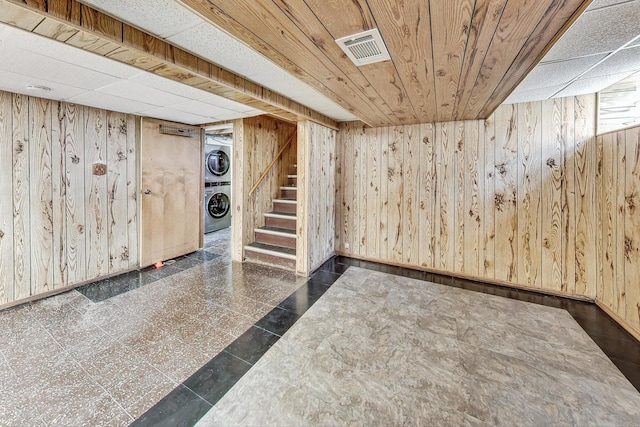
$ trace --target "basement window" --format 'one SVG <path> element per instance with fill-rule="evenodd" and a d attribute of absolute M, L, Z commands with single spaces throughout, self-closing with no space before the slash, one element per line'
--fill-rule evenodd
<path fill-rule="evenodd" d="M 622 129 L 640 125 L 640 72 L 637 72 L 607 88 L 598 93 L 598 119 L 597 128 L 598 134 L 606 133 Z"/>

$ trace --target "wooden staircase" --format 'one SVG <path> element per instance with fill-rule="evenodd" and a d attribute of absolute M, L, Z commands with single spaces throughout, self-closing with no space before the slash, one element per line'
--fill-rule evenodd
<path fill-rule="evenodd" d="M 287 186 L 280 187 L 280 198 L 273 199 L 273 211 L 264 214 L 265 226 L 258 228 L 254 230 L 255 241 L 244 247 L 246 260 L 280 267 L 292 270 L 296 269 L 296 233 L 297 191 L 297 175 L 288 175 Z"/>

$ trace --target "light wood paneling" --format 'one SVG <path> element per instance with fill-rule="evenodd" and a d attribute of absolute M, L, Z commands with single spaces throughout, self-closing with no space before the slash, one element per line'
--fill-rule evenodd
<path fill-rule="evenodd" d="M 454 137 L 454 168 L 455 172 L 454 181 L 454 187 L 455 205 L 454 212 L 455 218 L 452 224 L 458 224 L 454 232 L 454 271 L 463 273 L 465 264 L 465 229 L 467 224 L 465 220 L 465 187 L 473 184 L 473 180 L 471 176 L 466 176 L 465 153 L 466 139 L 464 122 L 458 122 L 455 124 Z"/>
<path fill-rule="evenodd" d="M 544 286 L 557 290 L 561 290 L 563 286 L 562 279 L 562 214 L 561 199 L 562 195 L 563 161 L 561 124 L 561 105 L 560 100 L 555 99 L 542 102 L 543 121 L 542 126 L 542 157 L 543 161 L 542 172 L 542 217 L 548 219 L 542 223 L 542 281 Z"/>
<path fill-rule="evenodd" d="M 53 282 L 54 288 L 64 286 L 68 283 L 67 276 L 67 237 L 66 232 L 67 228 L 66 205 L 66 164 L 65 129 L 65 107 L 63 103 L 52 103 L 51 135 L 52 171 L 51 170 L 53 197 L 52 203 L 53 237 Z"/>
<path fill-rule="evenodd" d="M 267 116 L 258 116 L 234 121 L 233 148 L 234 152 L 232 197 L 234 232 L 232 240 L 233 260 L 241 262 L 244 258 L 244 246 L 254 241 L 254 229 L 265 225 L 263 214 L 271 211 L 273 207 L 272 200 L 280 196 L 280 186 L 285 185 L 287 175 L 296 173 L 294 166 L 296 164 L 297 146 L 295 138 L 274 164 L 253 194 L 249 197 L 249 192 L 283 146 L 296 130 L 295 126 Z"/>
<path fill-rule="evenodd" d="M 93 279 L 128 269 L 130 265 L 121 265 L 119 270 L 108 270 L 111 241 L 106 232 L 107 215 L 127 229 L 138 228 L 137 218 L 124 213 L 109 214 L 107 183 L 110 172 L 104 176 L 93 176 L 90 165 L 97 160 L 107 160 L 106 155 L 106 111 L 21 95 L 0 92 L 0 195 L 4 201 L 0 206 L 0 306 L 6 306 Z M 126 169 L 135 170 L 136 165 L 128 165 L 126 156 L 121 161 Z M 139 186 L 136 179 L 128 184 L 135 189 Z M 128 120 L 136 120 L 131 116 L 123 116 Z"/>
<path fill-rule="evenodd" d="M 29 159 L 30 163 L 29 191 L 30 208 L 31 252 L 30 256 L 32 264 L 32 293 L 37 294 L 51 291 L 53 287 L 53 195 L 52 181 L 51 101 L 35 97 L 29 104 L 29 130 L 31 155 Z"/>
<path fill-rule="evenodd" d="M 575 293 L 576 266 L 576 260 L 577 254 L 575 245 L 576 243 L 576 186 L 575 169 L 576 163 L 575 144 L 575 129 L 574 114 L 575 102 L 574 98 L 562 98 L 562 132 L 563 172 L 561 200 L 562 224 L 562 281 L 563 291 L 571 293 Z"/>
<path fill-rule="evenodd" d="M 245 138 L 244 119 L 233 120 L 233 147 L 232 172 L 233 176 L 232 197 L 231 202 L 233 207 L 232 212 L 232 259 L 242 263 L 245 241 L 249 244 L 250 230 L 245 229 L 244 223 L 246 214 L 244 207 L 248 204 L 247 199 L 252 183 L 248 182 L 245 172 L 246 162 L 245 147 L 246 145 Z"/>
<path fill-rule="evenodd" d="M 140 179 L 138 172 L 140 163 L 138 159 L 139 155 L 140 139 L 141 134 L 140 130 L 141 118 L 131 115 L 126 115 L 125 121 L 127 125 L 126 144 L 126 166 L 127 216 L 127 223 L 128 248 L 127 255 L 129 267 L 134 267 L 139 265 L 139 228 L 138 224 L 139 210 L 138 191 Z M 198 180 L 202 183 L 202 177 Z M 203 245 L 200 241 L 198 246 Z"/>
<path fill-rule="evenodd" d="M 635 336 L 640 338 L 640 286 L 638 282 L 640 275 L 640 225 L 638 209 L 640 205 L 640 127 L 627 129 L 597 136 L 598 168 L 597 182 L 598 190 L 599 216 L 597 220 L 599 241 L 602 238 L 602 245 L 598 245 L 598 256 L 599 270 L 597 292 L 598 303 Z"/>
<path fill-rule="evenodd" d="M 594 127 L 595 116 L 588 113 L 595 109 L 595 100 L 593 96 L 580 96 L 575 98 L 574 110 L 575 118 L 575 127 L 574 138 L 576 168 L 575 173 L 576 221 L 576 272 L 576 293 L 595 298 L 595 289 L 591 284 L 596 280 L 598 272 L 598 264 L 591 261 L 596 258 L 597 250 L 592 243 L 594 237 L 597 233 L 597 216 L 598 202 L 602 199 L 592 189 L 596 187 L 597 159 L 595 137 L 591 131 Z M 602 242 L 598 237 L 598 246 Z"/>
<path fill-rule="evenodd" d="M 438 230 L 438 234 L 436 250 L 436 261 L 435 268 L 448 271 L 453 271 L 454 263 L 454 254 L 455 216 L 454 203 L 455 199 L 454 180 L 454 164 L 453 164 L 455 149 L 455 122 L 436 123 L 436 142 L 438 149 L 438 161 L 437 174 L 439 178 L 439 190 L 436 205 L 438 209 L 437 218 Z"/>
<path fill-rule="evenodd" d="M 127 141 L 128 125 L 125 114 L 112 112 L 107 112 L 107 160 L 110 170 L 108 181 L 108 210 L 107 231 L 111 243 L 109 257 L 110 261 L 109 266 L 110 271 L 118 271 L 129 266 L 128 229 L 128 202 L 127 181 Z M 179 157 L 179 151 L 174 154 Z M 173 222 L 176 217 L 170 219 Z M 122 217 L 127 219 L 122 221 Z M 168 257 L 160 260 L 172 258 Z"/>
<path fill-rule="evenodd" d="M 596 291 L 596 236 L 585 234 L 596 225 L 595 203 L 595 96 L 502 106 L 485 121 L 454 122 L 377 128 L 370 133 L 375 139 L 368 138 L 359 123 L 343 123 L 337 136 L 340 149 L 338 183 L 343 202 L 335 216 L 342 219 L 337 252 L 351 256 L 547 291 L 557 294 L 593 297 Z M 370 186 L 370 177 L 377 168 L 388 173 L 380 173 L 379 200 L 380 208 L 374 215 L 368 201 L 362 205 L 353 189 L 360 188 L 363 180 Z M 344 247 L 354 230 L 359 230 L 363 207 L 367 213 L 367 241 L 377 240 L 378 245 L 367 246 L 364 253 L 354 246 Z M 353 172 L 355 153 L 365 139 L 371 151 L 380 143 L 380 158 L 374 161 L 370 152 L 358 175 Z M 397 165 L 402 165 L 402 186 L 394 182 Z M 418 240 L 417 259 L 412 259 L 414 235 Z M 394 141 L 403 141 L 403 151 L 394 148 Z M 373 230 L 368 225 L 375 220 L 381 225 Z M 414 196 L 411 189 L 415 182 L 419 186 Z M 409 225 L 418 218 L 417 229 Z M 401 249 L 393 247 L 403 241 Z M 397 208 L 400 197 L 404 202 Z"/>
<path fill-rule="evenodd" d="M 403 149 L 404 147 L 404 126 L 393 126 L 390 131 L 388 147 L 388 223 L 388 233 L 389 251 L 390 259 L 396 262 L 403 262 L 403 235 L 402 233 L 404 206 L 403 180 L 407 177 L 403 177 L 404 159 Z M 359 187 L 359 182 L 357 181 L 360 170 L 354 172 L 354 186 Z M 355 212 L 354 217 L 358 222 L 359 216 L 359 212 Z M 354 198 L 358 201 L 359 194 L 354 194 Z M 355 169 L 360 165 L 356 160 Z M 356 144 L 359 144 L 360 140 L 356 138 Z"/>
<path fill-rule="evenodd" d="M 434 258 L 437 232 L 435 226 L 435 218 L 437 211 L 436 205 L 430 201 L 436 199 L 436 185 L 437 181 L 436 166 L 435 126 L 431 124 L 420 125 L 418 138 L 420 147 L 418 153 L 420 161 L 420 170 L 418 184 L 419 191 L 418 198 L 418 204 L 420 211 L 418 231 L 419 255 L 419 265 L 428 268 L 434 268 Z M 385 176 L 382 175 L 380 184 L 384 183 Z"/>
<path fill-rule="evenodd" d="M 88 167 L 85 174 L 86 191 L 85 197 L 86 205 L 87 263 L 87 278 L 93 278 L 108 274 L 109 268 L 109 253 L 107 227 L 108 221 L 108 201 L 106 196 L 108 192 L 107 175 L 98 176 L 93 174 Z M 85 153 L 88 164 L 107 161 L 107 123 L 105 110 L 87 108 L 85 112 L 85 140 L 86 148 Z"/>
<path fill-rule="evenodd" d="M 0 194 L 4 199 L 0 206 L 0 305 L 14 300 L 14 240 L 13 199 L 13 158 L 12 119 L 13 114 L 11 94 L 4 92 L 0 92 Z"/>
<path fill-rule="evenodd" d="M 636 128 L 625 130 L 626 166 L 625 176 L 624 233 L 624 245 L 625 275 L 624 290 L 626 302 L 624 316 L 640 334 L 640 128 Z"/>
<path fill-rule="evenodd" d="M 481 198 L 484 193 L 484 182 L 482 174 L 484 170 L 484 145 L 481 136 L 483 129 L 479 121 L 466 121 L 465 126 L 464 138 L 465 160 L 462 165 L 464 169 L 460 177 L 460 184 L 464 193 L 464 207 L 462 211 L 464 226 L 463 255 L 464 263 L 462 272 L 476 276 L 480 274 L 480 263 L 483 258 L 484 246 L 477 244 L 482 241 L 484 212 L 481 208 Z"/>
<path fill-rule="evenodd" d="M 496 126 L 493 114 L 484 123 L 484 132 L 480 133 L 484 136 L 485 151 L 484 174 L 485 191 L 481 199 L 484 205 L 484 234 L 483 238 L 484 254 L 484 260 L 481 264 L 484 274 L 480 274 L 481 277 L 495 277 L 495 236 L 496 232 L 495 221 L 495 182 L 496 178 L 495 161 L 495 140 Z"/>
<path fill-rule="evenodd" d="M 13 206 L 14 232 L 14 299 L 22 299 L 31 296 L 31 264 L 30 217 L 29 188 L 30 168 L 29 170 L 31 151 L 28 143 L 29 135 L 29 129 L 28 106 L 29 98 L 23 95 L 12 95 L 13 113 L 12 123 L 13 133 Z"/>
<path fill-rule="evenodd" d="M 518 252 L 517 241 L 517 181 L 518 171 L 517 158 L 518 146 L 517 109 L 514 104 L 500 107 L 494 114 L 495 134 L 494 190 L 495 246 L 495 278 L 509 282 L 518 282 L 517 269 Z"/>
<path fill-rule="evenodd" d="M 64 116 L 65 160 L 66 188 L 65 192 L 66 213 L 67 271 L 68 284 L 80 283 L 86 279 L 86 249 L 85 170 L 86 165 L 85 152 L 85 143 L 83 129 L 84 107 L 66 103 Z"/>
<path fill-rule="evenodd" d="M 297 213 L 296 272 L 305 276 L 317 268 L 334 253 L 335 240 L 334 235 L 336 202 L 334 197 L 335 193 L 335 186 L 336 168 L 334 154 L 336 147 L 336 131 L 309 121 L 298 123 L 298 202 Z M 367 174 L 361 176 L 361 182 L 368 183 Z M 360 250 L 359 246 L 353 246 L 354 250 Z M 367 140 L 366 135 L 362 135 L 362 140 Z M 362 158 L 367 159 L 366 152 Z"/>
<path fill-rule="evenodd" d="M 414 264 L 419 262 L 418 250 L 419 252 L 418 232 L 420 213 L 418 198 L 419 188 L 418 184 L 420 173 L 419 169 L 420 165 L 419 160 L 420 140 L 420 126 L 407 127 L 404 135 L 403 148 L 403 178 L 402 180 L 403 188 L 402 192 L 404 196 L 402 211 L 407 212 L 402 223 L 402 234 L 403 238 L 402 261 L 409 264 Z M 373 142 L 369 140 L 367 145 L 364 149 L 365 154 Z M 371 210 L 368 206 L 367 212 Z M 366 165 L 363 170 L 367 169 Z"/>
<path fill-rule="evenodd" d="M 518 194 L 518 249 L 519 253 L 518 262 L 518 277 L 520 282 L 532 287 L 538 288 L 542 286 L 541 267 L 541 222 L 537 219 L 541 218 L 542 156 L 541 150 L 542 146 L 541 123 L 542 119 L 541 102 L 518 104 L 518 165 L 519 169 Z"/>
<path fill-rule="evenodd" d="M 387 260 L 389 253 L 388 237 L 389 225 L 388 219 L 389 205 L 389 152 L 388 141 L 390 128 L 386 127 L 376 128 L 376 136 L 380 141 L 381 146 L 380 163 L 381 176 L 380 183 L 380 194 L 379 233 L 379 246 L 380 256 Z M 345 188 L 354 184 L 346 181 Z M 345 180 L 350 178 L 346 174 L 342 176 Z M 343 158 L 348 158 L 349 154 L 347 151 Z M 349 168 L 349 164 L 345 163 L 345 167 Z M 339 141 L 337 145 L 342 145 Z M 349 147 L 345 147 L 346 152 Z M 376 238 L 372 236 L 371 239 Z M 341 135 L 342 131 L 338 134 Z"/>

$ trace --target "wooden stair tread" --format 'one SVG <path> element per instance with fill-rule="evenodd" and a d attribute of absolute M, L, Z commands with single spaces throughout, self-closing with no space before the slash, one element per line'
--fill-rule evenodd
<path fill-rule="evenodd" d="M 296 219 L 296 213 L 279 212 L 275 211 L 270 211 L 272 212 L 265 213 L 264 216 L 288 219 Z"/>
<path fill-rule="evenodd" d="M 296 260 L 296 253 L 295 249 L 286 248 L 263 243 L 254 242 L 246 246 L 245 245 L 245 250 L 258 252 L 289 259 Z"/>
<path fill-rule="evenodd" d="M 265 232 L 269 233 L 287 235 L 292 237 L 296 237 L 296 235 L 295 231 L 288 229 L 277 227 L 273 227 L 265 226 L 263 227 L 257 228 L 253 231 L 258 232 Z"/>

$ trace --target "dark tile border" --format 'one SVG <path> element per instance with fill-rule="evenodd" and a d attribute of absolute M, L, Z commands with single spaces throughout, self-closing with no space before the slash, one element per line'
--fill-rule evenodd
<path fill-rule="evenodd" d="M 78 287 L 75 289 L 94 303 L 101 302 L 118 295 L 141 287 L 191 268 L 219 257 L 219 255 L 201 249 L 195 252 L 165 262 L 164 266 L 160 268 L 148 267 L 115 276 Z"/>
<path fill-rule="evenodd" d="M 210 361 L 131 424 L 133 426 L 181 425 L 190 426 L 195 425 L 204 414 L 216 404 L 231 388 L 330 287 L 346 269 L 345 267 L 340 274 L 320 268 L 309 280 L 264 316 Z M 193 414 L 185 412 L 184 401 Z"/>
<path fill-rule="evenodd" d="M 131 424 L 133 426 L 194 426 L 278 340 L 329 288 L 348 268 L 352 266 L 444 285 L 567 310 L 577 322 L 626 377 L 636 389 L 640 390 L 640 343 L 595 304 L 492 284 L 461 279 L 455 277 L 349 258 L 342 256 L 335 256 L 327 261 L 311 275 L 310 279 L 200 369 Z"/>

